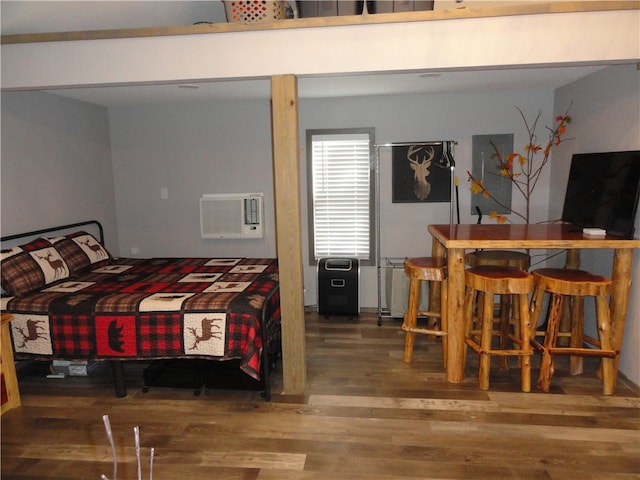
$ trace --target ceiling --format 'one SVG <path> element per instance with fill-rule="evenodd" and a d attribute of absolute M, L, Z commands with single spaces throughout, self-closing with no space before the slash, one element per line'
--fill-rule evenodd
<path fill-rule="evenodd" d="M 575 67 L 447 72 L 422 74 L 416 73 L 361 75 L 298 78 L 298 89 L 300 98 L 322 98 L 373 95 L 468 93 L 529 89 L 556 89 L 603 68 L 602 67 Z M 117 107 L 176 102 L 204 101 L 214 99 L 270 99 L 270 83 L 269 79 L 178 84 L 78 88 L 52 91 L 49 92 L 108 107 Z"/>
<path fill-rule="evenodd" d="M 189 25 L 199 22 L 226 22 L 223 2 L 217 0 L 199 1 L 13 1 L 2 0 L 0 4 L 1 34 L 35 33 L 149 27 L 175 25 Z M 567 67 L 434 72 L 430 71 L 384 74 L 319 77 L 302 77 L 297 81 L 300 98 L 318 98 L 371 95 L 394 95 L 398 94 L 484 92 L 526 89 L 555 89 L 599 70 L 604 66 L 573 66 Z M 114 107 L 164 103 L 243 98 L 270 99 L 270 80 L 265 78 L 247 80 L 203 82 L 183 84 L 109 86 L 55 90 L 49 92 L 104 106 Z"/>

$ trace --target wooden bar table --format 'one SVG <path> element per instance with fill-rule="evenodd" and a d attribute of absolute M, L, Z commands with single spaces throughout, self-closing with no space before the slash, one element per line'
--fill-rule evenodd
<path fill-rule="evenodd" d="M 448 350 L 446 376 L 448 382 L 457 383 L 463 381 L 465 352 L 463 310 L 464 312 L 464 291 L 465 249 L 567 249 L 568 263 L 575 263 L 581 249 L 614 249 L 613 267 L 611 275 L 612 285 L 610 304 L 615 349 L 621 350 L 631 285 L 631 273 L 634 248 L 640 248 L 640 239 L 623 239 L 611 236 L 596 237 L 583 235 L 582 230 L 570 225 L 557 223 L 558 224 L 463 224 L 459 225 L 439 224 L 429 225 L 428 229 L 432 237 L 432 256 L 447 258 L 448 270 Z M 619 355 L 616 359 L 616 373 L 618 369 Z"/>

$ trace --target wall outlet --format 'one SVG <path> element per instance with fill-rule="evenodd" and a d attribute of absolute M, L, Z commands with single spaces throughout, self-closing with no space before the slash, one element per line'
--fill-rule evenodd
<path fill-rule="evenodd" d="M 166 200 L 168 199 L 168 188 L 166 187 L 162 187 L 160 190 L 161 199 Z"/>

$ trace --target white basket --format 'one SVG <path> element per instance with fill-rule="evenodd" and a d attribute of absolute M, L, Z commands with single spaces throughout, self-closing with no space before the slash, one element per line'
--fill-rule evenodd
<path fill-rule="evenodd" d="M 286 18 L 285 13 L 284 1 L 274 0 L 256 0 L 232 1 L 224 0 L 227 21 L 233 23 L 242 23 L 246 24 L 272 21 Z"/>

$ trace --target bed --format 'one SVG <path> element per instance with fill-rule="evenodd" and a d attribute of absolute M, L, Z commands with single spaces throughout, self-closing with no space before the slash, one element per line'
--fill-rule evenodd
<path fill-rule="evenodd" d="M 119 397 L 126 396 L 123 364 L 132 360 L 186 359 L 239 360 L 239 375 L 247 375 L 261 384 L 265 399 L 270 400 L 269 374 L 278 358 L 281 343 L 278 269 L 277 258 L 115 258 L 105 249 L 103 230 L 99 222 L 92 220 L 2 238 L 1 275 L 3 294 L 0 305 L 2 311 L 12 313 L 11 332 L 16 359 L 49 360 L 108 360 L 113 368 L 115 393 Z M 7 242 L 16 246 L 5 249 Z"/>

